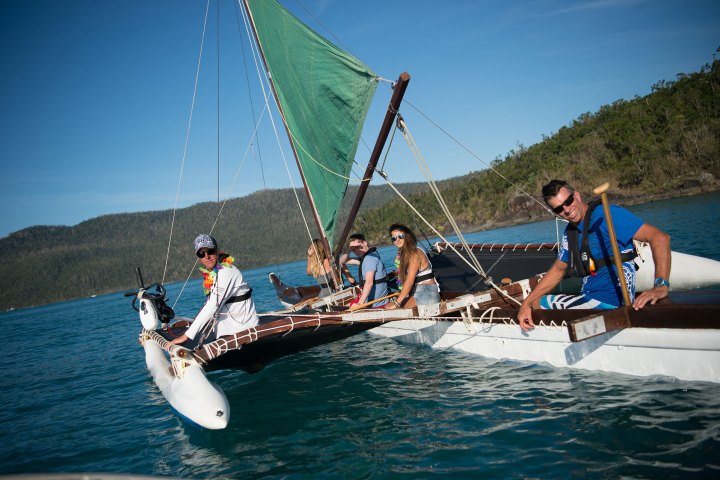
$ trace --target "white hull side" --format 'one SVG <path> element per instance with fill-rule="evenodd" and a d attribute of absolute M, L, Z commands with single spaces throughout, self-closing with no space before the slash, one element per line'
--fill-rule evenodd
<path fill-rule="evenodd" d="M 204 370 L 193 360 L 177 360 L 183 364 L 175 367 L 180 373 L 176 377 L 170 372 L 171 364 L 166 353 L 155 341 L 148 339 L 143 342 L 146 355 L 146 364 L 155 382 L 168 402 L 178 413 L 199 426 L 210 429 L 222 429 L 226 427 L 229 419 L 230 411 L 228 401 L 221 388 L 207 379 Z"/>
<path fill-rule="evenodd" d="M 671 251 L 671 272 L 670 276 L 671 290 L 677 291 L 704 288 L 720 284 L 720 262 L 712 259 Z M 637 244 L 639 257 L 635 261 L 639 267 L 636 278 L 636 291 L 645 291 L 653 288 L 655 279 L 654 274 L 655 269 L 651 251 L 649 244 Z"/>
<path fill-rule="evenodd" d="M 662 329 L 632 328 L 608 333 L 577 343 L 571 342 L 566 327 L 550 326 L 540 326 L 525 335 L 517 325 L 473 323 L 469 325 L 461 321 L 405 320 L 385 324 L 369 331 L 374 334 L 391 338 L 401 342 L 425 345 L 439 349 L 455 349 L 495 359 L 507 359 L 549 364 L 555 366 L 620 373 L 641 376 L 661 375 L 675 377 L 682 380 L 720 382 L 720 330 Z"/>

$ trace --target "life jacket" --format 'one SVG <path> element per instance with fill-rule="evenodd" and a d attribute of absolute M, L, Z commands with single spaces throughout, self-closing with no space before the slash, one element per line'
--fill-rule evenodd
<path fill-rule="evenodd" d="M 364 262 L 368 255 L 372 254 L 380 260 L 380 255 L 376 252 L 376 247 L 370 247 L 367 252 L 362 258 L 358 267 L 358 281 L 361 288 L 364 286 L 365 281 L 364 276 L 362 272 L 363 261 Z M 374 279 L 374 283 L 375 285 L 387 282 L 387 275 L 386 275 L 379 279 Z"/>
<path fill-rule="evenodd" d="M 568 242 L 569 261 L 565 277 L 583 277 L 591 275 L 594 276 L 598 270 L 607 266 L 613 264 L 613 256 L 597 259 L 592 257 L 589 247 L 589 232 L 590 220 L 593 212 L 596 207 L 601 204 L 601 200 L 596 200 L 589 203 L 583 221 L 583 231 L 582 240 L 580 241 L 581 234 L 579 230 L 576 226 L 569 224 L 566 230 L 566 234 Z M 621 262 L 626 262 L 637 257 L 637 251 L 633 245 L 633 251 L 621 253 Z"/>

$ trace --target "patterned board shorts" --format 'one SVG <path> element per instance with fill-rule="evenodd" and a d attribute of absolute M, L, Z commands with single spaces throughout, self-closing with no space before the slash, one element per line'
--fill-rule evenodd
<path fill-rule="evenodd" d="M 617 306 L 601 302 L 585 295 L 552 294 L 554 295 L 546 295 L 540 298 L 540 305 L 542 309 L 612 309 L 617 308 Z"/>

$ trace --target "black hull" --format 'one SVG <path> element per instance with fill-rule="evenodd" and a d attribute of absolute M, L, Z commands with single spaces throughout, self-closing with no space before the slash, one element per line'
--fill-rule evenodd
<path fill-rule="evenodd" d="M 192 340 L 182 345 L 189 349 L 192 355 L 202 366 L 205 371 L 229 370 L 240 370 L 250 373 L 256 373 L 269 363 L 278 359 L 322 345 L 345 339 L 364 332 L 381 324 L 383 320 L 355 322 L 343 320 L 335 314 L 325 314 L 321 317 L 311 314 L 294 313 L 294 315 L 265 317 L 257 327 L 207 342 L 200 349 Z M 154 331 L 165 340 L 171 340 L 183 334 L 189 326 L 188 321 L 180 321 L 171 326 L 169 330 L 158 329 Z"/>
<path fill-rule="evenodd" d="M 375 324 L 347 323 L 343 325 L 330 325 L 322 327 L 315 331 L 311 329 L 298 330 L 285 335 L 281 334 L 266 337 L 249 344 L 243 345 L 241 349 L 230 351 L 204 365 L 204 369 L 209 372 L 218 370 L 229 369 L 241 370 L 251 374 L 259 371 L 272 361 L 322 345 L 342 340 L 366 331 L 378 325 Z"/>
<path fill-rule="evenodd" d="M 557 244 L 529 244 L 525 245 L 471 244 L 470 250 L 485 272 L 496 284 L 507 283 L 533 277 L 546 272 L 558 256 Z M 460 292 L 482 291 L 491 288 L 456 252 L 449 248 L 447 244 L 441 243 L 434 246 L 430 259 L 435 275 L 438 280 L 443 291 Z M 451 244 L 463 255 L 467 255 L 467 250 L 460 244 Z"/>

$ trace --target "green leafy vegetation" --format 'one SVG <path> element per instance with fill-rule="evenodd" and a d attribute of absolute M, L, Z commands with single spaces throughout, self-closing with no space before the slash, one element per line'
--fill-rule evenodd
<path fill-rule="evenodd" d="M 543 141 L 528 148 L 521 146 L 491 164 L 506 180 L 487 170 L 440 182 L 443 196 L 463 231 L 548 218 L 542 206 L 524 193 L 537 197 L 542 185 L 553 178 L 563 178 L 585 193 L 605 181 L 611 184 L 613 199 L 629 202 L 681 195 L 719 188 L 716 180 L 720 175 L 720 61 L 715 60 L 694 74 L 680 74 L 675 81 L 660 81 L 647 96 L 617 101 L 594 112 L 584 114 Z M 165 283 L 197 275 L 191 270 L 194 259 L 190 244 L 197 233 L 209 231 L 220 209 L 217 203 L 204 203 L 177 211 L 172 242 L 168 247 L 172 211 L 157 211 L 108 215 L 86 221 L 72 227 L 40 226 L 27 228 L 0 239 L 0 310 L 23 307 L 135 288 L 134 268 L 141 265 L 146 283 L 160 282 L 169 251 Z M 214 233 L 222 249 L 234 255 L 241 269 L 302 259 L 309 241 L 291 189 L 261 191 L 227 202 Z M 419 225 L 412 212 L 387 186 L 371 187 L 354 229 L 365 233 L 372 243 L 385 238 L 387 226 L 397 222 Z M 448 233 L 450 227 L 427 188 L 420 184 L 400 185 L 402 193 L 439 229 Z M 351 188 L 340 217 L 345 219 L 356 188 Z M 303 211 L 308 211 L 306 199 L 302 198 Z"/>
<path fill-rule="evenodd" d="M 169 250 L 165 283 L 197 276 L 197 270 L 192 271 L 194 259 L 191 242 L 197 234 L 209 232 L 221 208 L 217 203 L 207 202 L 176 211 L 172 243 L 168 246 L 172 217 L 171 210 L 107 215 L 85 221 L 73 227 L 57 226 L 35 226 L 18 231 L 0 240 L 0 310 L 50 303 L 127 289 L 136 288 L 135 268 L 140 265 L 146 284 L 163 281 L 166 254 Z M 233 255 L 238 266 L 245 269 L 297 260 L 305 256 L 309 242 L 306 230 L 298 209 L 294 193 L 289 189 L 259 191 L 248 196 L 231 200 L 226 203 L 213 234 L 219 240 L 221 249 Z M 388 202 L 396 195 L 388 186 L 370 186 L 363 209 L 371 209 Z M 346 218 L 358 187 L 350 187 L 339 218 Z M 401 190 L 407 194 L 426 188 L 424 184 L 403 184 Z M 303 212 L 309 212 L 308 201 L 300 191 Z"/>

